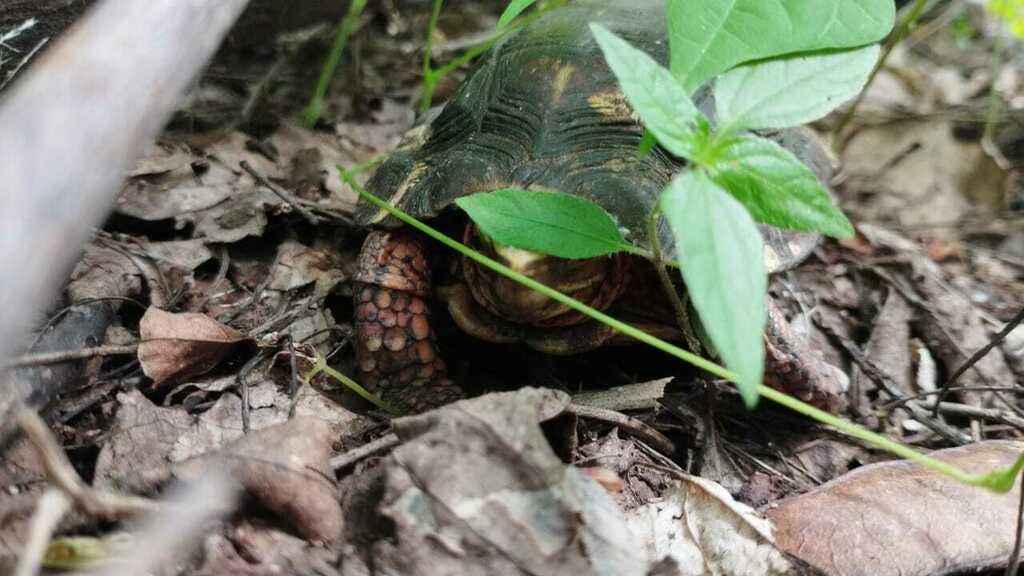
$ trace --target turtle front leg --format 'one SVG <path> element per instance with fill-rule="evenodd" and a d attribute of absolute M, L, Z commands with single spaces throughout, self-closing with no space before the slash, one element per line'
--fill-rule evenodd
<path fill-rule="evenodd" d="M 430 275 L 426 247 L 421 236 L 409 230 L 371 232 L 364 243 L 357 262 L 357 289 L 354 296 L 355 318 L 355 351 L 361 382 L 388 402 L 406 412 L 419 412 L 462 398 L 462 392 L 447 375 L 446 365 L 440 355 L 430 320 L 430 309 L 426 301 L 430 291 Z"/>

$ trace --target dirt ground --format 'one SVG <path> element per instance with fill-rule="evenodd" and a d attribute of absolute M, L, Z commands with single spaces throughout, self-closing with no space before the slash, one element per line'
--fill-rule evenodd
<path fill-rule="evenodd" d="M 518 345 L 485 343 L 462 333 L 439 306 L 435 326 L 452 375 L 474 399 L 396 421 L 346 387 L 336 374 L 355 376 L 352 339 L 355 262 L 366 232 L 351 222 L 358 197 L 336 170 L 380 161 L 416 123 L 428 2 L 370 2 L 351 39 L 315 128 L 299 120 L 334 34 L 333 21 L 219 55 L 159 140 L 129 174 L 110 217 L 85 248 L 58 304 L 41 319 L 12 374 L 32 384 L 42 420 L 22 423 L 27 435 L 8 444 L 0 460 L 0 573 L 12 573 L 53 485 L 74 496 L 47 550 L 47 565 L 78 568 L 136 550 L 155 532 L 127 520 L 141 513 L 170 514 L 178 488 L 227 467 L 240 487 L 229 511 L 219 509 L 194 527 L 199 545 L 177 557 L 162 573 L 215 574 L 643 574 L 945 574 L 1003 570 L 1013 550 L 1020 489 L 999 496 L 922 469 L 767 402 L 748 412 L 732 386 L 638 344 L 555 358 Z M 1013 464 L 1024 446 L 1024 171 L 1024 48 L 977 4 L 938 2 L 896 47 L 849 119 L 846 106 L 813 127 L 836 152 L 833 193 L 858 230 L 852 241 L 824 240 L 804 264 L 772 277 L 770 295 L 808 354 L 836 370 L 842 387 L 841 417 L 973 473 Z M 445 7 L 432 46 L 436 65 L 489 38 L 504 2 L 464 2 Z M 467 74 L 463 67 L 441 81 L 433 101 L 442 104 Z"/>

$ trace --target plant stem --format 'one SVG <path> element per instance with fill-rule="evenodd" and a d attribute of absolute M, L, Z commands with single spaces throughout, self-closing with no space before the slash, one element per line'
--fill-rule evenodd
<path fill-rule="evenodd" d="M 984 475 L 971 474 L 947 463 L 920 453 L 906 446 L 821 410 L 801 402 L 774 389 L 761 385 L 758 390 L 763 397 L 834 428 L 852 437 L 863 441 L 902 458 L 913 461 L 962 483 L 977 486 L 984 485 Z"/>
<path fill-rule="evenodd" d="M 997 86 L 1002 62 L 1004 46 L 1004 35 L 1001 25 L 996 29 L 992 51 L 991 77 L 991 84 L 984 129 L 981 141 L 981 147 L 1002 170 L 1010 170 L 1009 162 L 1005 157 L 994 140 L 994 135 L 1001 109 L 1001 100 Z"/>
<path fill-rule="evenodd" d="M 424 46 L 424 51 L 422 64 L 423 86 L 420 101 L 420 110 L 425 111 L 429 109 L 434 91 L 437 83 L 440 79 L 432 67 L 431 59 L 433 46 L 433 40 L 444 0 L 434 0 L 433 3 Z"/>
<path fill-rule="evenodd" d="M 367 201 L 386 211 L 394 217 L 474 261 L 531 289 L 609 326 L 620 332 L 734 384 L 738 382 L 738 376 L 730 370 L 609 316 L 497 262 L 467 247 L 371 194 L 346 174 L 344 170 L 339 170 L 342 178 Z M 983 474 L 972 474 L 945 462 L 920 453 L 906 446 L 814 407 L 776 390 L 761 385 L 756 389 L 760 395 L 772 401 L 894 455 L 912 461 L 964 484 L 982 487 L 995 492 L 1004 493 L 1012 490 L 1017 475 L 1024 466 L 1024 454 L 1012 466 Z"/>
<path fill-rule="evenodd" d="M 702 353 L 702 346 L 700 341 L 695 335 L 688 310 L 668 272 L 665 261 L 657 229 L 657 225 L 661 215 L 660 209 L 655 207 L 648 218 L 648 241 L 651 247 L 655 267 L 663 288 L 675 312 L 677 323 L 691 351 L 698 354 Z"/>
<path fill-rule="evenodd" d="M 311 379 L 319 373 L 322 372 L 342 383 L 361 397 L 370 402 L 376 406 L 392 415 L 400 415 L 400 411 L 367 390 L 362 386 L 344 374 L 327 365 L 325 358 L 318 356 L 314 368 L 304 377 L 307 381 Z"/>
<path fill-rule="evenodd" d="M 850 122 L 877 75 L 884 66 L 896 45 L 903 40 L 923 13 L 930 0 L 917 0 L 907 13 L 896 25 L 884 44 L 881 54 L 870 74 L 863 88 L 858 94 L 832 130 L 833 141 L 838 142 L 841 134 Z"/>
<path fill-rule="evenodd" d="M 323 101 L 348 40 L 355 28 L 356 24 L 366 5 L 367 0 L 350 0 L 348 11 L 339 25 L 334 42 L 323 67 L 313 95 L 303 114 L 304 120 L 307 127 L 313 127 L 321 115 Z"/>
<path fill-rule="evenodd" d="M 436 69 L 432 67 L 431 58 L 433 39 L 442 6 L 444 0 L 434 0 L 431 18 L 429 23 L 422 68 L 423 86 L 420 98 L 420 108 L 421 112 L 428 110 L 438 83 L 451 72 L 464 65 L 481 55 L 492 47 L 501 39 L 509 33 L 525 26 L 547 11 L 554 9 L 564 4 L 564 0 L 556 0 L 542 4 L 538 10 L 524 17 L 517 19 L 514 23 L 496 31 L 495 35 L 480 44 L 476 45 L 446 64 Z"/>
<path fill-rule="evenodd" d="M 466 247 L 457 241 L 400 211 L 365 190 L 342 171 L 342 177 L 369 202 L 387 211 L 394 217 L 480 264 L 558 302 L 601 322 L 627 335 L 653 347 L 680 358 L 714 375 L 732 382 L 737 381 L 737 376 L 725 368 L 697 355 L 670 344 L 588 306 L 553 289 L 531 278 Z"/>

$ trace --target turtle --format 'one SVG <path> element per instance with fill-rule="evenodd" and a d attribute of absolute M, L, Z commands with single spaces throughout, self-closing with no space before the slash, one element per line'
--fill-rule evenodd
<path fill-rule="evenodd" d="M 480 231 L 456 207 L 455 200 L 465 195 L 508 187 L 553 190 L 586 198 L 609 212 L 632 242 L 647 246 L 646 220 L 663 189 L 687 164 L 658 145 L 643 156 L 637 152 L 645 132 L 593 38 L 588 24 L 597 21 L 665 65 L 669 59 L 663 0 L 577 0 L 545 13 L 498 43 L 476 63 L 449 101 L 410 132 L 367 182 L 368 190 L 422 221 L 445 221 L 468 245 L 509 266 L 602 311 L 651 307 L 650 286 L 659 287 L 650 262 L 623 253 L 583 260 L 562 259 L 499 244 Z M 364 199 L 355 206 L 354 221 L 369 230 L 357 259 L 354 295 L 354 346 L 359 380 L 402 410 L 421 411 L 462 397 L 462 392 L 449 376 L 431 323 L 432 304 L 440 299 L 460 329 L 479 339 L 503 343 L 520 342 L 545 353 L 566 354 L 585 352 L 623 339 L 611 329 L 438 246 Z M 768 371 L 784 373 L 782 388 L 799 389 L 808 397 L 817 385 L 801 381 L 821 377 L 783 342 L 789 333 L 782 317 L 773 310 L 766 335 Z M 798 265 L 818 244 L 819 236 L 761 226 L 768 272 L 779 272 Z M 807 128 L 760 133 L 789 149 L 827 184 L 835 165 L 830 154 Z M 713 120 L 713 89 L 705 85 L 695 92 L 695 103 Z M 680 331 L 662 321 L 642 326 L 646 331 L 677 339 Z M 656 231 L 670 258 L 674 255 L 670 230 L 664 225 Z M 432 285 L 444 263 L 448 263 L 444 287 Z"/>

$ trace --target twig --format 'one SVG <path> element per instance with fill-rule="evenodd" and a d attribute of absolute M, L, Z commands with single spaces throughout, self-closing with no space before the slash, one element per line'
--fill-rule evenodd
<path fill-rule="evenodd" d="M 15 576 L 35 576 L 39 571 L 48 546 L 56 529 L 63 518 L 71 509 L 72 503 L 66 494 L 55 488 L 48 488 L 39 499 L 32 521 L 29 536 L 19 559 Z"/>
<path fill-rule="evenodd" d="M 657 430 L 640 420 L 612 410 L 597 408 L 571 403 L 566 408 L 565 412 L 581 417 L 604 422 L 617 426 L 623 430 L 649 443 L 655 448 L 665 454 L 675 454 L 676 450 L 674 443 Z"/>
<path fill-rule="evenodd" d="M 903 396 L 899 389 L 899 386 L 889 374 L 866 357 L 863 351 L 854 343 L 842 335 L 817 313 L 813 317 L 814 322 L 825 334 L 828 338 L 842 347 L 852 360 L 863 372 L 873 382 L 883 391 L 895 400 L 902 400 Z M 958 445 L 963 445 L 969 443 L 970 439 L 954 428 L 930 416 L 926 410 L 914 403 L 905 403 L 899 406 L 908 411 L 913 418 L 948 440 Z"/>
<path fill-rule="evenodd" d="M 947 414 L 960 415 L 985 420 L 999 422 L 1012 426 L 1024 432 L 1024 419 L 1008 411 L 1001 410 L 968 405 L 960 403 L 946 402 L 940 402 L 937 406 L 939 412 Z"/>
<path fill-rule="evenodd" d="M 124 496 L 98 491 L 85 484 L 79 476 L 43 421 L 33 410 L 24 409 L 16 416 L 18 424 L 27 438 L 39 455 L 47 477 L 54 486 L 65 494 L 79 510 L 104 520 L 113 521 L 120 520 L 144 512 L 159 510 L 159 504 L 149 499 L 133 496 Z"/>
<path fill-rule="evenodd" d="M 248 375 L 254 370 L 256 366 L 266 358 L 266 353 L 262 351 L 245 363 L 236 376 L 236 382 L 239 386 L 242 406 L 241 407 L 241 414 L 243 434 L 248 434 L 250 430 L 250 401 L 249 394 Z"/>
<path fill-rule="evenodd" d="M 294 342 L 294 336 L 291 330 L 289 331 L 287 347 L 288 346 L 290 372 L 289 393 L 290 403 L 288 415 L 289 419 L 294 418 L 296 413 L 298 401 L 298 392 L 299 388 L 297 363 Z"/>
<path fill-rule="evenodd" d="M 955 386 L 948 389 L 950 391 L 979 392 L 1006 392 L 1014 394 L 1024 394 L 1024 387 L 1012 386 Z M 889 402 L 881 406 L 880 409 L 887 411 L 899 406 L 901 404 L 915 400 L 919 400 L 942 393 L 941 389 L 927 390 L 895 400 Z"/>
<path fill-rule="evenodd" d="M 264 186 L 289 206 L 295 210 L 310 224 L 314 226 L 318 225 L 319 221 L 315 215 L 305 208 L 289 195 L 282 191 L 257 172 L 247 161 L 243 160 L 240 163 L 240 167 L 244 170 L 255 180 L 257 184 Z"/>
<path fill-rule="evenodd" d="M 1022 543 L 1022 524 L 1024 524 L 1024 486 L 1020 490 L 1018 506 L 1014 545 L 1010 556 L 1005 574 L 1007 576 L 1016 576 L 1020 562 L 1020 554 Z"/>
<path fill-rule="evenodd" d="M 393 433 L 392 432 L 345 453 L 334 457 L 330 459 L 329 464 L 332 470 L 337 471 L 348 467 L 366 458 L 389 450 L 401 444 L 398 436 Z"/>
<path fill-rule="evenodd" d="M 4 186 L 0 186 L 0 269 L 11 272 L 9 280 L 0 284 L 0 308 L 5 316 L 0 325 L 0 363 L 6 361 L 22 344 L 33 320 L 53 299 L 93 228 L 105 220 L 130 168 L 179 107 L 199 71 L 213 55 L 231 26 L 246 4 L 246 0 L 221 0 L 214 2 L 106 0 L 96 5 L 48 47 L 49 58 L 35 60 L 10 86 L 0 104 L 0 168 Z M 19 386 L 0 399 L 0 424 L 14 422 L 16 406 L 25 398 Z M 154 43 L 153 29 L 166 32 Z M 9 433 L 0 425 L 0 442 Z M 31 257 L 26 257 L 26 246 L 31 246 Z"/>
<path fill-rule="evenodd" d="M 133 355 L 137 352 L 138 344 L 129 345 L 108 345 L 84 348 L 83 349 L 27 354 L 16 357 L 7 364 L 7 368 L 16 368 L 61 363 L 74 360 L 79 360 L 102 356 L 125 355 Z"/>
<path fill-rule="evenodd" d="M 961 375 L 976 364 L 996 346 L 1000 344 L 1014 329 L 1024 321 L 1024 307 L 1004 326 L 1004 328 L 997 334 L 984 346 L 977 351 L 960 366 L 942 385 L 937 402 L 940 403 L 946 398 L 951 387 Z"/>
<path fill-rule="evenodd" d="M 193 309 L 198 312 L 201 312 L 215 295 L 217 295 L 217 291 L 226 278 L 231 263 L 230 254 L 226 247 L 221 246 L 218 251 L 219 267 L 214 279 L 204 291 L 203 296 Z"/>
<path fill-rule="evenodd" d="M 49 37 L 44 37 L 23 57 L 15 67 L 8 72 L 2 83 L 0 83 L 0 91 L 2 91 L 13 79 L 20 70 L 34 57 L 37 52 L 43 48 L 49 40 Z"/>
<path fill-rule="evenodd" d="M 680 296 L 668 272 L 658 233 L 658 223 L 660 219 L 660 211 L 656 208 L 648 218 L 648 239 L 652 252 L 657 273 L 663 289 L 673 307 L 676 317 L 676 322 L 682 332 L 687 345 L 691 351 L 698 354 L 702 354 L 702 346 L 700 341 L 693 332 L 693 327 L 686 303 Z"/>

